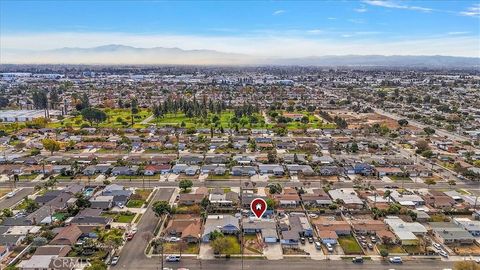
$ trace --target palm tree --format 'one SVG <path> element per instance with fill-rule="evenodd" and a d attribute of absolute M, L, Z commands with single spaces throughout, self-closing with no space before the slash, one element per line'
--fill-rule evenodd
<path fill-rule="evenodd" d="M 386 190 L 384 193 L 383 198 L 387 198 L 388 199 L 388 203 L 390 203 L 390 200 L 391 190 Z"/>

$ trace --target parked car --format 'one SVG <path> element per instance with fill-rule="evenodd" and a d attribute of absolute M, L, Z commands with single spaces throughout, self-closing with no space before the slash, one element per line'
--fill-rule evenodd
<path fill-rule="evenodd" d="M 363 263 L 364 261 L 363 257 L 356 257 L 352 259 L 352 262 L 355 263 Z"/>
<path fill-rule="evenodd" d="M 111 261 L 110 264 L 114 266 L 115 265 L 118 263 L 119 259 L 119 257 L 118 256 L 114 256 Z"/>
<path fill-rule="evenodd" d="M 448 253 L 446 251 L 442 250 L 441 249 L 438 253 L 439 255 L 445 258 L 448 258 Z"/>
<path fill-rule="evenodd" d="M 329 252 L 333 252 L 334 251 L 332 246 L 329 242 L 328 244 L 327 242 L 326 247 L 328 251 Z"/>
<path fill-rule="evenodd" d="M 321 250 L 321 243 L 317 241 L 315 241 L 314 244 L 317 250 Z"/>
<path fill-rule="evenodd" d="M 369 249 L 373 249 L 373 244 L 369 243 L 367 244 L 369 245 L 367 245 Z"/>
<path fill-rule="evenodd" d="M 306 242 L 305 238 L 303 237 L 301 237 L 300 240 L 301 244 L 305 244 Z"/>
<path fill-rule="evenodd" d="M 390 263 L 400 264 L 403 263 L 402 258 L 400 257 L 392 257 L 390 258 L 389 259 Z"/>
<path fill-rule="evenodd" d="M 432 245 L 435 249 L 440 250 L 442 249 L 441 245 L 437 243 L 433 243 Z"/>
<path fill-rule="evenodd" d="M 179 262 L 180 260 L 180 256 L 174 255 L 170 255 L 166 257 L 166 261 L 169 262 Z"/>
<path fill-rule="evenodd" d="M 313 237 L 308 237 L 308 241 L 309 243 L 313 243 L 314 241 Z"/>

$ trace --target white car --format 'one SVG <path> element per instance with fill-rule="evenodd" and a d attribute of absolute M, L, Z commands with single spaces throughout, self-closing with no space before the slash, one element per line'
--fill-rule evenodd
<path fill-rule="evenodd" d="M 443 250 L 442 250 L 438 252 L 439 255 L 445 258 L 448 258 L 448 253 Z"/>
<path fill-rule="evenodd" d="M 404 262 L 403 261 L 401 257 L 392 257 L 390 258 L 389 259 L 390 263 L 400 264 Z"/>
<path fill-rule="evenodd" d="M 120 257 L 117 256 L 113 257 L 110 264 L 114 266 L 118 263 L 119 259 L 119 258 Z"/>
<path fill-rule="evenodd" d="M 442 249 L 441 245 L 437 243 L 433 243 L 432 245 L 435 249 L 440 250 Z"/>
<path fill-rule="evenodd" d="M 180 260 L 180 256 L 172 255 L 170 255 L 166 257 L 166 261 L 169 262 L 179 262 Z"/>
<path fill-rule="evenodd" d="M 7 193 L 7 198 L 11 198 L 15 196 L 15 192 L 12 191 L 12 192 Z"/>

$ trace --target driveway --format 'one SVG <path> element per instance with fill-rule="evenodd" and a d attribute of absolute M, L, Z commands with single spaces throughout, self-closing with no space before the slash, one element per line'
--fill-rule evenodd
<path fill-rule="evenodd" d="M 207 243 L 201 243 L 200 246 L 199 254 L 198 258 L 201 260 L 211 260 L 215 259 L 213 250 L 211 246 Z"/>
<path fill-rule="evenodd" d="M 265 257 L 269 260 L 278 260 L 283 259 L 283 255 L 282 248 L 280 243 L 275 243 L 273 244 L 267 244 L 267 247 L 263 249 L 265 250 L 263 252 Z"/>
<path fill-rule="evenodd" d="M 302 249 L 310 254 L 311 259 L 316 260 L 324 260 L 326 256 L 324 254 L 322 251 L 323 250 L 317 250 L 314 244 L 307 241 L 306 241 L 305 245 L 299 245 Z"/>

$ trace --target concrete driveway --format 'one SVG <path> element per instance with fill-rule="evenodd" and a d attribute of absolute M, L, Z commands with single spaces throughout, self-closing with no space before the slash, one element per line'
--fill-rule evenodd
<path fill-rule="evenodd" d="M 283 259 L 283 253 L 282 248 L 280 243 L 275 243 L 273 244 L 267 244 L 267 246 L 263 251 L 264 256 L 269 260 L 278 260 Z"/>
<path fill-rule="evenodd" d="M 211 260 L 215 259 L 213 250 L 211 246 L 207 243 L 201 243 L 200 246 L 199 254 L 198 258 L 202 260 Z"/>
<path fill-rule="evenodd" d="M 323 250 L 317 250 L 314 244 L 307 241 L 306 241 L 305 245 L 300 245 L 298 246 L 304 250 L 304 251 L 309 253 L 312 260 L 324 260 L 326 256 L 324 254 L 322 251 Z"/>

